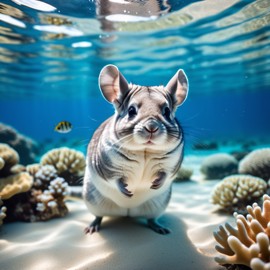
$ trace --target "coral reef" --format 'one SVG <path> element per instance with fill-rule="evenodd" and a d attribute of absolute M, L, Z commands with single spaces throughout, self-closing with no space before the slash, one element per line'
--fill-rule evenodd
<path fill-rule="evenodd" d="M 62 148 L 57 148 L 52 150 L 48 152 L 41 158 L 41 162 L 39 162 L 43 165 L 50 165 L 54 166 L 57 171 L 58 176 L 62 177 L 67 181 L 69 185 L 76 185 L 80 184 L 79 181 L 82 177 L 84 173 L 85 165 L 85 159 L 84 154 L 80 152 L 75 150 L 64 147 Z"/>
<path fill-rule="evenodd" d="M 33 181 L 33 177 L 31 176 L 26 172 L 23 172 L 18 174 L 9 176 L 5 178 L 1 178 L 0 181 L 0 195 L 3 200 L 9 199 L 10 198 L 16 194 L 28 191 L 32 187 Z"/>
<path fill-rule="evenodd" d="M 18 164 L 14 165 L 10 170 L 10 173 L 13 174 L 17 174 L 23 172 L 27 171 L 26 170 L 26 167 L 25 166 L 20 164 Z"/>
<path fill-rule="evenodd" d="M 178 171 L 175 177 L 174 181 L 176 182 L 180 182 L 185 180 L 189 180 L 193 173 L 193 170 L 192 169 L 187 167 L 181 166 L 181 167 Z"/>
<path fill-rule="evenodd" d="M 63 178 L 60 178 L 55 175 L 55 169 L 51 166 L 53 170 L 48 169 L 48 164 L 45 169 L 41 167 L 37 173 L 38 177 L 34 176 L 34 182 L 33 187 L 27 192 L 21 193 L 17 195 L 13 196 L 9 199 L 4 201 L 5 205 L 8 209 L 7 214 L 7 221 L 15 221 L 17 220 L 33 222 L 40 221 L 45 221 L 57 217 L 63 217 L 68 213 L 68 209 L 65 203 L 65 197 L 68 193 L 68 185 Z M 36 180 L 40 180 L 39 184 L 35 183 Z M 44 175 L 41 174 L 44 172 Z"/>
<path fill-rule="evenodd" d="M 270 148 L 266 148 L 262 149 L 254 150 L 247 155 L 240 161 L 239 166 L 239 173 L 248 174 L 250 174 L 261 178 L 267 181 L 270 179 Z"/>
<path fill-rule="evenodd" d="M 54 217 L 62 217 L 66 215 L 68 211 L 68 210 L 64 202 L 64 198 L 67 194 L 68 192 L 67 191 L 68 185 L 64 180 L 64 179 L 59 177 L 50 182 L 49 190 L 46 190 L 39 194 L 37 192 L 35 197 L 36 199 L 36 215 L 35 215 L 37 220 L 46 220 L 50 219 Z"/>
<path fill-rule="evenodd" d="M 214 258 L 220 264 L 238 264 L 247 266 L 254 270 L 270 270 L 270 197 L 264 194 L 263 199 L 264 200 L 262 208 L 255 203 L 251 206 L 247 206 L 247 210 L 249 214 L 245 217 L 236 213 L 234 215 L 236 220 L 237 228 L 233 228 L 229 223 L 225 223 L 225 227 L 220 226 L 218 231 L 213 233 L 217 242 L 220 244 L 215 247 L 217 251 L 224 256 Z"/>
<path fill-rule="evenodd" d="M 68 195 L 68 185 L 63 178 L 58 177 L 51 181 L 49 186 L 48 188 L 50 193 L 58 200 L 63 200 L 66 195 Z"/>
<path fill-rule="evenodd" d="M 218 205 L 226 211 L 231 213 L 235 211 L 245 211 L 247 205 L 257 201 L 259 199 L 266 193 L 267 188 L 267 184 L 263 179 L 249 175 L 232 175 L 225 178 L 214 187 L 211 198 L 211 202 Z"/>
<path fill-rule="evenodd" d="M 3 205 L 2 199 L 1 201 L 1 196 L 0 198 L 0 225 L 4 224 L 3 223 L 3 220 L 6 216 L 6 212 L 7 208 L 5 206 L 1 206 Z"/>
<path fill-rule="evenodd" d="M 26 170 L 30 175 L 35 176 L 36 172 L 41 168 L 41 165 L 38 163 L 33 163 L 35 164 L 31 164 L 26 166 Z"/>
<path fill-rule="evenodd" d="M 10 146 L 17 151 L 20 157 L 20 162 L 24 165 L 26 165 L 34 162 L 37 154 L 39 153 L 39 149 L 36 142 L 25 136 L 20 134 L 13 128 L 9 126 L 2 123 L 0 123 L 0 142 L 8 144 Z"/>
<path fill-rule="evenodd" d="M 43 193 L 38 196 L 37 197 L 37 202 L 36 211 L 40 213 L 35 215 L 36 219 L 39 221 L 43 221 L 48 220 L 54 217 L 61 217 L 65 216 L 68 211 L 66 206 L 64 203 L 60 205 L 50 193 L 49 191 L 44 191 Z"/>
<path fill-rule="evenodd" d="M 4 205 L 1 209 L 0 215 L 1 223 L 5 215 L 5 222 L 18 220 L 34 222 L 35 221 L 44 221 L 56 217 L 61 217 L 67 214 L 68 210 L 65 201 L 65 197 L 68 193 L 68 184 L 65 179 L 58 176 L 63 176 L 72 183 L 76 183 L 83 174 L 85 165 L 84 155 L 77 151 L 67 148 L 54 149 L 43 156 L 41 164 L 33 164 L 25 166 L 18 164 L 19 158 L 18 153 L 7 144 L 0 144 L 0 194 Z M 17 136 L 14 130 L 8 128 L 7 133 L 9 138 L 14 138 Z M 0 133 L 0 137 L 5 133 Z"/>
<path fill-rule="evenodd" d="M 34 186 L 36 189 L 40 189 L 44 191 L 44 190 L 48 188 L 51 183 L 51 181 L 57 178 L 58 177 L 56 169 L 51 165 L 43 165 L 45 166 L 40 166 L 39 170 L 34 174 Z"/>
<path fill-rule="evenodd" d="M 205 175 L 206 179 L 220 179 L 227 176 L 231 174 L 237 173 L 238 165 L 238 161 L 232 156 L 228 154 L 224 153 L 220 153 L 218 154 L 214 154 L 207 157 L 206 157 L 202 163 L 201 168 L 201 172 Z"/>
<path fill-rule="evenodd" d="M 0 144 L 0 159 L 1 157 L 0 164 L 0 176 L 6 176 L 10 174 L 10 169 L 19 162 L 19 156 L 17 152 L 7 144 L 1 143 Z"/>

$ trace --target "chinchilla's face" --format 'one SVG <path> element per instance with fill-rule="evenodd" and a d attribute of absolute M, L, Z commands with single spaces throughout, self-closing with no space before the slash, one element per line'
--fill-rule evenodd
<path fill-rule="evenodd" d="M 175 117 L 175 112 L 178 106 L 182 104 L 187 97 L 188 89 L 188 80 L 183 70 L 179 70 L 172 78 L 166 86 L 156 86 L 150 87 L 128 84 L 123 76 L 116 67 L 112 65 L 108 65 L 103 68 L 99 77 L 99 82 L 100 88 L 105 99 L 113 104 L 116 110 L 116 119 L 114 127 L 114 133 L 122 146 L 132 150 L 139 150 L 143 149 L 156 150 L 172 149 L 178 145 L 183 138 L 182 131 Z"/>
<path fill-rule="evenodd" d="M 175 118 L 175 110 L 172 98 L 163 87 L 146 87 L 133 85 L 117 110 L 117 117 L 115 129 L 117 136 L 127 148 L 134 149 L 148 148 L 155 150 L 169 149 L 178 144 L 182 138 L 181 130 L 177 121 Z"/>

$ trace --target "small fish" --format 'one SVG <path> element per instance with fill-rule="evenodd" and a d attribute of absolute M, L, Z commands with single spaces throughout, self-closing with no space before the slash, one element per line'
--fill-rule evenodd
<path fill-rule="evenodd" d="M 63 133 L 67 133 L 71 131 L 72 129 L 72 124 L 70 122 L 66 121 L 62 121 L 60 122 L 56 125 L 54 129 L 56 132 Z"/>

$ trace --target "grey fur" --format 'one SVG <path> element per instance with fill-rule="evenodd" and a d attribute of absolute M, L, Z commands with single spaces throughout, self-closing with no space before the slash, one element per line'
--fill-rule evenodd
<path fill-rule="evenodd" d="M 102 70 L 99 79 L 100 87 L 105 99 L 113 104 L 115 108 L 115 114 L 104 122 L 95 132 L 89 144 L 87 158 L 87 165 L 84 180 L 84 187 L 83 196 L 89 209 L 97 218 L 86 231 L 91 233 L 98 230 L 102 219 L 103 215 L 143 217 L 147 218 L 150 227 L 160 233 L 168 233 L 168 230 L 155 223 L 154 218 L 158 217 L 167 207 L 171 193 L 171 184 L 174 176 L 181 165 L 183 154 L 184 139 L 181 126 L 174 116 L 177 106 L 183 103 L 187 95 L 188 85 L 186 77 L 183 71 L 179 70 L 169 82 L 167 87 L 149 87 L 129 84 L 115 66 L 109 65 Z"/>

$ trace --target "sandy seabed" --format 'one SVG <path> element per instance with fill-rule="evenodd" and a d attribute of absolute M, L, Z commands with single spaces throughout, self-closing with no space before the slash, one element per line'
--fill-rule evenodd
<path fill-rule="evenodd" d="M 100 232 L 92 235 L 84 235 L 83 230 L 94 218 L 87 210 L 82 200 L 71 200 L 67 202 L 70 212 L 65 218 L 55 219 L 46 222 L 30 223 L 17 222 L 3 225 L 0 231 L 0 266 L 1 270 L 63 269 L 122 270 L 149 270 L 153 269 L 166 270 L 176 269 L 191 270 L 213 270 L 224 269 L 215 262 L 213 258 L 217 254 L 214 248 L 216 243 L 213 237 L 213 231 L 217 230 L 218 226 L 234 218 L 217 214 L 213 205 L 209 202 L 212 188 L 217 183 L 216 181 L 200 182 L 188 181 L 190 182 L 173 183 L 173 194 L 169 206 L 163 216 L 159 220 L 162 224 L 170 228 L 172 233 L 168 235 L 160 235 L 147 228 L 143 220 L 137 220 L 126 218 L 104 218 Z"/>

